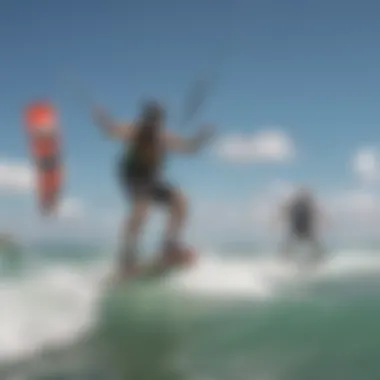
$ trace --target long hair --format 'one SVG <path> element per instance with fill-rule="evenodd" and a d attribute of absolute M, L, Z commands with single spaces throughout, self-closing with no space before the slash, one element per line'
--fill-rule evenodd
<path fill-rule="evenodd" d="M 164 120 L 165 115 L 163 107 L 159 103 L 155 101 L 147 101 L 142 105 L 141 112 L 140 116 L 137 123 L 139 131 L 138 135 L 144 140 L 146 139 L 155 138 L 160 131 Z"/>
<path fill-rule="evenodd" d="M 163 151 L 160 142 L 160 136 L 165 115 L 163 107 L 157 101 L 150 101 L 143 104 L 140 116 L 137 122 L 137 133 L 135 139 L 135 146 L 137 150 L 142 155 L 145 162 L 150 162 L 153 166 L 158 165 L 162 158 Z"/>

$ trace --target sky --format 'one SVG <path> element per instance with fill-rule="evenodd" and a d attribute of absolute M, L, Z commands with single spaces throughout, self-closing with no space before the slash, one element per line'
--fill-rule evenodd
<path fill-rule="evenodd" d="M 116 238 L 121 220 L 129 208 L 115 180 L 116 163 L 122 148 L 118 143 L 106 140 L 92 122 L 89 106 L 82 94 L 87 93 L 92 101 L 105 107 L 119 121 L 131 121 L 136 117 L 140 101 L 146 97 L 160 99 L 168 109 L 168 128 L 189 137 L 203 124 L 211 123 L 217 130 L 216 138 L 195 157 L 169 156 L 165 176 L 187 193 L 191 210 L 186 237 L 197 244 L 256 239 L 271 234 L 273 216 L 280 201 L 299 185 L 307 185 L 313 189 L 333 222 L 327 233 L 341 239 L 377 239 L 380 216 L 380 196 L 378 182 L 380 175 L 380 115 L 378 111 L 380 52 L 378 48 L 380 2 L 366 0 L 362 1 L 242 0 L 195 0 L 190 2 L 170 0 L 49 1 L 3 0 L 0 5 L 0 81 L 2 93 L 0 155 L 0 228 L 27 237 L 62 237 Z M 31 161 L 22 117 L 26 104 L 46 98 L 58 109 L 63 137 L 66 183 L 58 217 L 53 220 L 44 220 L 38 215 L 33 182 L 34 167 Z M 190 88 L 203 75 L 216 78 L 204 103 L 189 125 L 182 125 L 181 120 Z M 149 232 L 159 230 L 164 224 L 162 213 L 155 211 Z"/>

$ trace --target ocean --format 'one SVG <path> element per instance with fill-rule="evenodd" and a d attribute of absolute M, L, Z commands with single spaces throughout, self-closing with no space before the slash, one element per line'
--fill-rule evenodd
<path fill-rule="evenodd" d="M 112 290 L 105 281 L 112 268 L 111 256 L 100 251 L 81 253 L 73 247 L 65 247 L 60 254 L 34 253 L 27 255 L 27 265 L 7 265 L 3 259 L 0 286 L 0 380 L 97 380 L 291 380 L 380 380 L 380 257 L 377 251 L 335 251 L 324 265 L 313 271 L 294 265 L 284 265 L 269 253 L 249 255 L 231 251 L 229 255 L 220 255 L 215 252 L 203 252 L 198 267 L 157 280 L 137 281 Z"/>

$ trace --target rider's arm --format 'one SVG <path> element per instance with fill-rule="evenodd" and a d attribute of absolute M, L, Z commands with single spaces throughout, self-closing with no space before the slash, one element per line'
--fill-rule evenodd
<path fill-rule="evenodd" d="M 109 137 L 114 139 L 126 141 L 131 139 L 133 134 L 134 128 L 133 124 L 116 124 L 112 118 L 103 110 L 97 107 L 94 112 L 94 116 L 95 122 L 105 134 Z"/>
<path fill-rule="evenodd" d="M 192 138 L 183 138 L 170 132 L 166 132 L 165 137 L 165 144 L 167 149 L 174 152 L 179 153 L 186 154 L 197 153 L 202 147 L 211 137 L 211 132 L 207 129 L 208 130 L 203 130 L 194 137 Z"/>

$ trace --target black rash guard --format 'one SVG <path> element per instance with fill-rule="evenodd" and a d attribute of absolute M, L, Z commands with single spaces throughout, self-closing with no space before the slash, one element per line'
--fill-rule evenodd
<path fill-rule="evenodd" d="M 159 203 L 169 204 L 173 201 L 175 194 L 175 189 L 169 184 L 161 180 L 161 173 L 164 161 L 165 152 L 161 142 L 160 136 L 158 135 L 159 131 L 149 127 L 142 126 L 137 132 L 135 137 L 129 147 L 125 149 L 119 168 L 119 173 L 123 187 L 132 198 L 143 198 L 152 200 Z"/>
<path fill-rule="evenodd" d="M 154 181 L 159 177 L 163 161 L 164 154 L 158 133 L 158 131 L 148 126 L 140 126 L 134 139 L 125 150 L 121 162 L 121 172 L 122 176 L 129 181 L 137 180 Z"/>
<path fill-rule="evenodd" d="M 306 236 L 313 234 L 314 227 L 315 211 L 313 200 L 308 197 L 299 197 L 294 200 L 291 204 L 289 208 L 289 219 L 291 231 L 297 235 Z"/>

